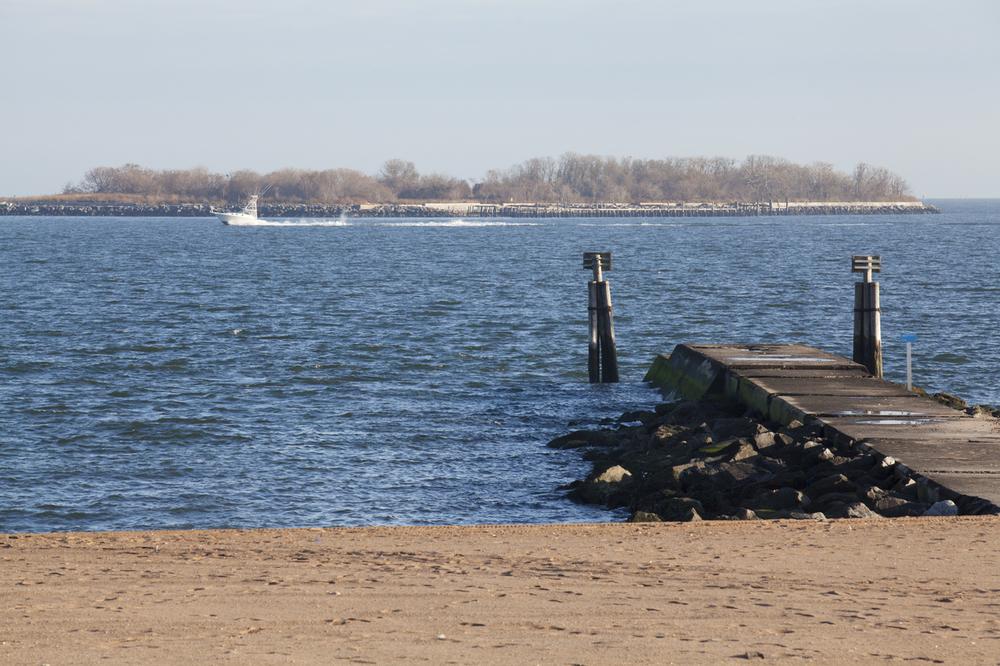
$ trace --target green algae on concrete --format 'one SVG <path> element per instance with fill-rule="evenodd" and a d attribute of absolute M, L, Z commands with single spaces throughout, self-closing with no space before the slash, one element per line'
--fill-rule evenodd
<path fill-rule="evenodd" d="M 678 345 L 671 355 L 658 355 L 643 380 L 649 382 L 665 391 L 670 391 L 688 400 L 699 400 L 710 396 L 717 397 L 724 397 L 724 384 L 721 366 L 709 360 L 686 345 Z"/>

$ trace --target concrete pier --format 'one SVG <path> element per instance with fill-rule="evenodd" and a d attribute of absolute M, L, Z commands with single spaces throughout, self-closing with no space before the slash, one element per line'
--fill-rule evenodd
<path fill-rule="evenodd" d="M 679 345 L 670 356 L 657 356 L 645 380 L 687 399 L 716 399 L 738 403 L 784 426 L 794 421 L 822 424 L 825 434 L 843 445 L 894 458 L 903 469 L 920 478 L 944 499 L 954 499 L 985 513 L 1000 508 L 1000 420 L 974 417 L 908 391 L 902 386 L 873 377 L 865 367 L 846 358 L 802 345 Z"/>

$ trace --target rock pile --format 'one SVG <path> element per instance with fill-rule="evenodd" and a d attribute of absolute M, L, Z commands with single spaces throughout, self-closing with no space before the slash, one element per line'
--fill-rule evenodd
<path fill-rule="evenodd" d="M 711 519 L 795 518 L 800 519 L 860 518 L 991 513 L 998 509 L 984 500 L 955 494 L 912 473 L 893 459 L 837 444 L 824 437 L 820 428 L 795 422 L 775 430 L 750 415 L 730 412 L 723 406 L 705 402 L 677 402 L 659 405 L 654 411 L 626 412 L 608 429 L 576 431 L 550 441 L 549 447 L 567 449 L 582 448 L 594 471 L 584 480 L 568 484 L 569 496 L 576 501 L 630 509 L 632 521 L 685 521 Z"/>
<path fill-rule="evenodd" d="M 941 392 L 930 394 L 919 388 L 915 388 L 915 392 L 920 395 L 934 399 L 948 407 L 961 411 L 978 418 L 1000 418 L 1000 408 L 982 404 L 970 405 L 964 400 L 949 393 Z"/>

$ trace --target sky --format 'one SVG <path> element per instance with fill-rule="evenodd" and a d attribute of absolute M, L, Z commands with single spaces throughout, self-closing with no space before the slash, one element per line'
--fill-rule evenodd
<path fill-rule="evenodd" d="M 286 167 L 313 169 L 348 167 L 374 174 L 388 158 L 412 159 L 422 173 L 439 172 L 473 180 L 531 157 L 573 152 L 637 158 L 772 155 L 798 162 L 826 161 L 845 171 L 861 160 L 902 174 L 917 197 L 1000 197 L 1000 3 L 995 0 L 690 0 L 279 0 L 0 0 L 0 196 L 55 193 L 93 167 L 135 163 L 159 169 L 201 166 L 224 173 L 246 168 L 265 172 Z"/>

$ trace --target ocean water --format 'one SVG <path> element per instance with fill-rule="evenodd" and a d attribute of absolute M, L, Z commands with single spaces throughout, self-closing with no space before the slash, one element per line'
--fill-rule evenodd
<path fill-rule="evenodd" d="M 977 402 L 1000 404 L 1000 201 L 940 201 L 942 216 L 661 219 L 451 220 L 284 220 L 272 226 L 232 228 L 204 219 L 0 218 L 0 531 L 103 529 L 583 521 L 617 519 L 617 513 L 570 503 L 556 487 L 589 469 L 577 452 L 548 450 L 544 443 L 567 429 L 658 402 L 640 380 L 652 357 L 680 342 L 802 342 L 850 355 L 853 297 L 850 254 L 881 253 L 885 363 L 889 379 L 903 380 L 903 332 L 915 332 L 914 381 L 930 390 L 947 390 Z M 586 273 L 580 265 L 584 249 L 614 251 L 612 282 L 623 383 L 593 387 L 586 382 Z"/>

